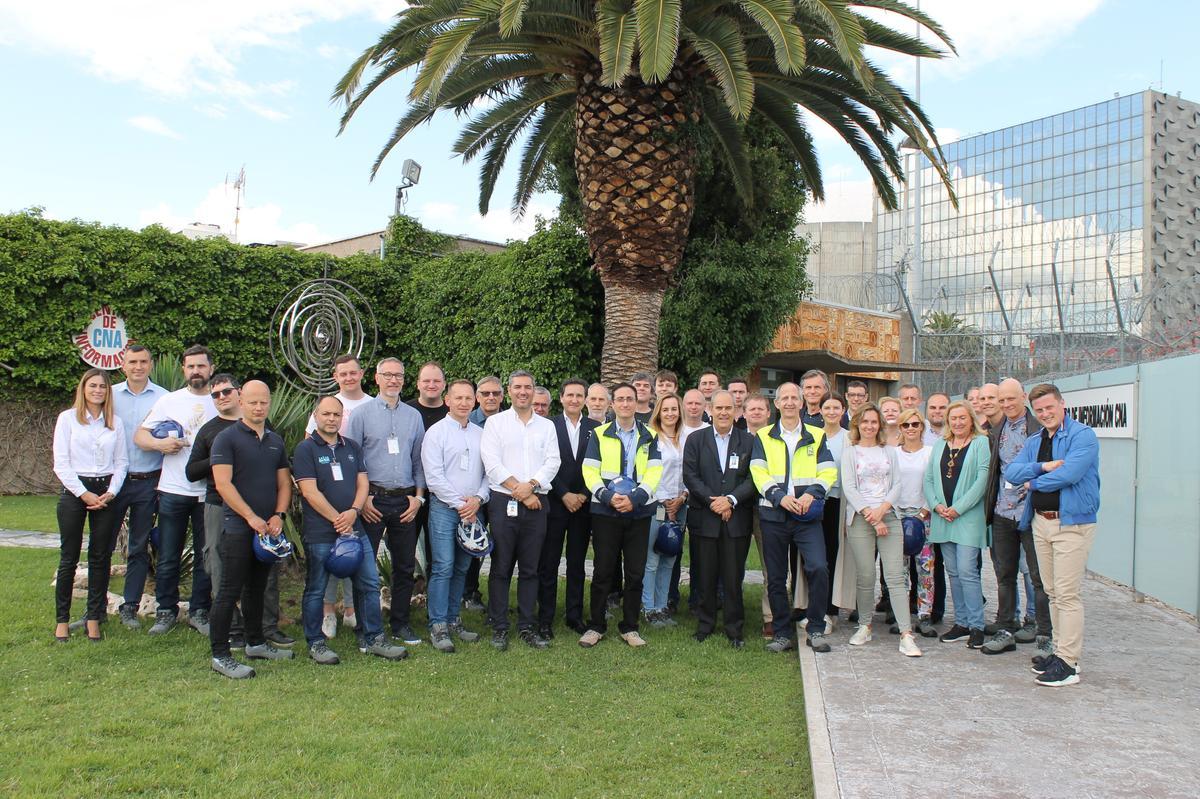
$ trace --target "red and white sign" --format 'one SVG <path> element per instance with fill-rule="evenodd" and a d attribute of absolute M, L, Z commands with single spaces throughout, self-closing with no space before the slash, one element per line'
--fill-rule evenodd
<path fill-rule="evenodd" d="M 123 364 L 124 352 L 128 342 L 124 320 L 118 316 L 106 305 L 94 313 L 85 331 L 75 336 L 75 343 L 79 347 L 81 360 L 91 366 L 106 370 L 118 370 Z"/>

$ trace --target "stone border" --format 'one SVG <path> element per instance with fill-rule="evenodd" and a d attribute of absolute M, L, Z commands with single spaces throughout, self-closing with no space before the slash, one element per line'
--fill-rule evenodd
<path fill-rule="evenodd" d="M 798 658 L 801 671 L 812 774 L 814 799 L 841 799 L 840 787 L 838 783 L 829 733 L 824 699 L 813 651 L 806 644 L 806 636 L 801 624 L 797 624 Z"/>

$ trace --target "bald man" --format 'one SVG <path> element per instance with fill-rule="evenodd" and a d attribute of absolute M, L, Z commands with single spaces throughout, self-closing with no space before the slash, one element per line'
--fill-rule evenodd
<path fill-rule="evenodd" d="M 987 383 L 979 387 L 978 396 L 978 409 L 977 416 L 982 427 L 986 430 L 990 430 L 1000 423 L 1004 417 L 998 402 L 998 385 L 994 383 Z"/>
<path fill-rule="evenodd" d="M 233 659 L 230 652 L 229 632 L 234 605 L 241 597 L 246 633 L 245 655 L 249 659 L 289 660 L 294 654 L 288 650 L 276 649 L 263 635 L 263 597 L 272 564 L 257 560 L 253 547 L 254 537 L 280 536 L 291 498 L 290 469 L 283 438 L 266 428 L 266 420 L 270 410 L 271 392 L 265 383 L 255 380 L 245 384 L 241 391 L 242 418 L 217 436 L 212 445 L 210 463 L 214 484 L 224 503 L 225 513 L 219 552 L 222 567 L 221 582 L 211 614 L 210 637 L 213 670 L 232 679 L 254 677 L 255 670 Z"/>

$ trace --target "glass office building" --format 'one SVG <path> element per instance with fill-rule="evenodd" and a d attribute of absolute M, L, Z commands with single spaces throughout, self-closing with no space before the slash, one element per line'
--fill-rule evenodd
<path fill-rule="evenodd" d="M 1118 305 L 1126 318 L 1144 296 L 1149 282 L 1165 270 L 1195 273 L 1196 259 L 1187 257 L 1200 245 L 1200 177 L 1189 190 L 1188 169 L 1195 171 L 1200 140 L 1200 105 L 1148 90 L 942 145 L 959 206 L 955 209 L 944 183 L 925 157 L 910 149 L 903 152 L 907 180 L 900 193 L 901 210 L 886 213 L 876 199 L 876 271 L 897 275 L 918 315 L 932 311 L 953 312 L 981 330 L 1052 331 L 1103 333 L 1118 330 Z M 1168 245 L 1173 235 L 1180 240 L 1183 252 Z M 885 304 L 898 305 L 897 298 L 881 298 Z"/>

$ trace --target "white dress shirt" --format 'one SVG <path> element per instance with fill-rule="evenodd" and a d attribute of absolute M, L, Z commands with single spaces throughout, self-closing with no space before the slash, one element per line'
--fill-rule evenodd
<path fill-rule="evenodd" d="M 483 464 L 488 478 L 490 491 L 508 495 L 512 493 L 502 485 L 508 478 L 514 478 L 520 482 L 538 481 L 537 493 L 546 494 L 561 463 L 554 425 L 550 420 L 531 412 L 529 422 L 522 422 L 515 409 L 511 408 L 491 416 L 483 430 L 481 446 Z"/>
<path fill-rule="evenodd" d="M 578 453 L 579 438 L 582 420 L 584 418 L 581 414 L 577 422 L 572 423 L 569 416 L 564 413 L 563 417 L 568 436 L 571 451 L 573 454 Z"/>
<path fill-rule="evenodd" d="M 662 475 L 654 499 L 661 501 L 673 500 L 684 493 L 685 489 L 682 478 L 682 449 L 685 441 L 680 435 L 680 446 L 678 450 L 666 436 L 660 433 L 656 439 L 659 449 L 660 457 L 663 468 Z"/>
<path fill-rule="evenodd" d="M 87 424 L 79 424 L 75 410 L 71 408 L 61 412 L 57 418 L 53 442 L 53 470 L 66 489 L 78 498 L 88 491 L 79 477 L 99 477 L 111 475 L 108 492 L 116 496 L 123 484 L 128 470 L 127 446 L 124 426 L 118 423 L 115 430 L 108 428 L 102 415 L 97 419 L 86 413 Z"/>
<path fill-rule="evenodd" d="M 470 496 L 478 496 L 485 504 L 489 496 L 487 479 L 483 466 L 481 452 L 482 428 L 467 421 L 464 426 L 448 415 L 429 428 L 424 437 L 421 452 L 426 488 L 443 503 L 457 511 Z"/>

